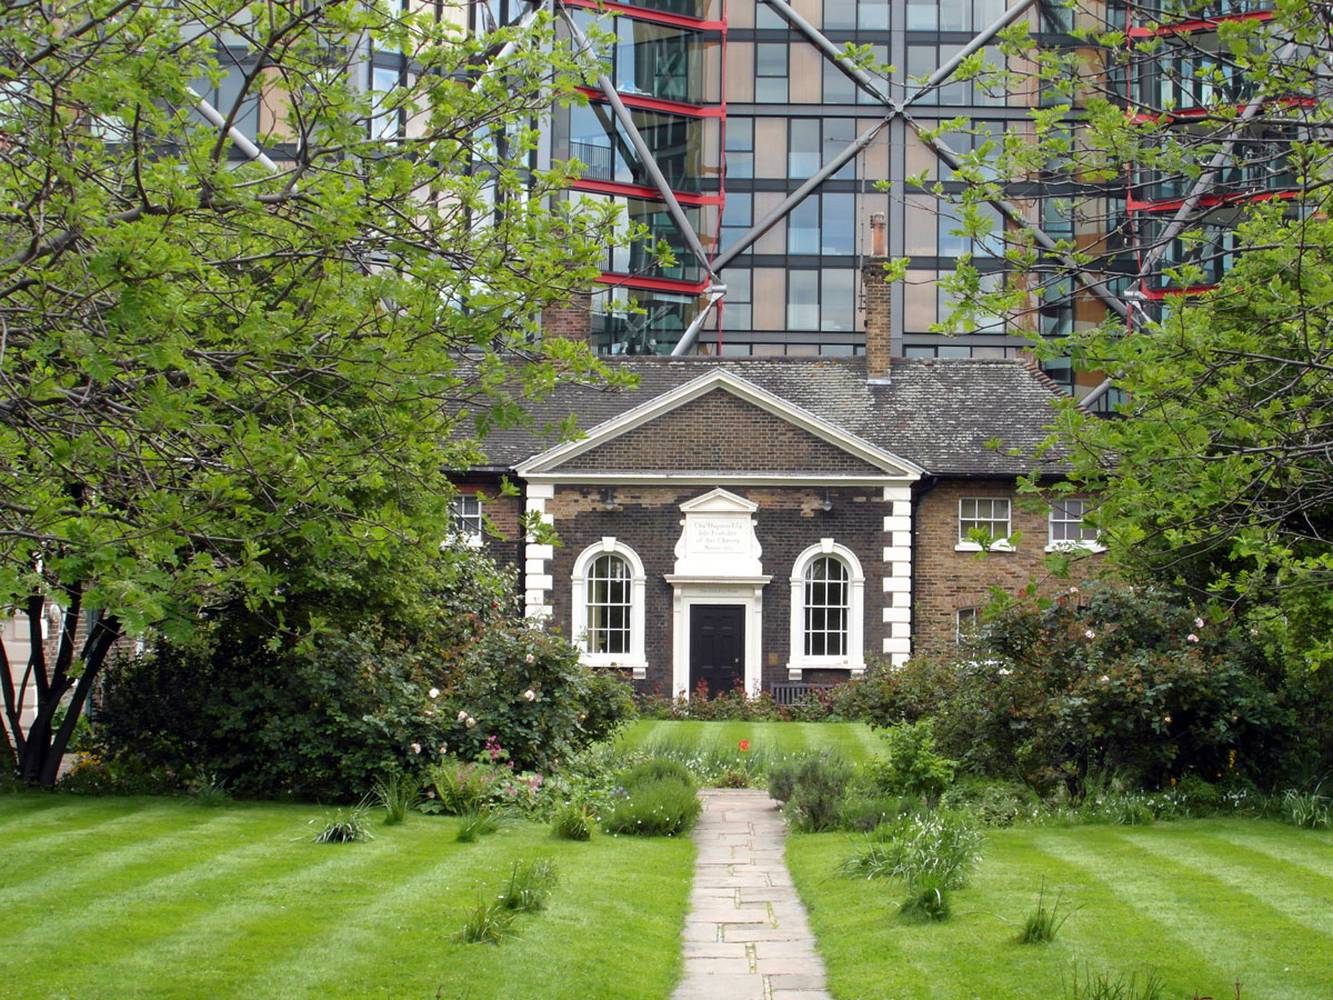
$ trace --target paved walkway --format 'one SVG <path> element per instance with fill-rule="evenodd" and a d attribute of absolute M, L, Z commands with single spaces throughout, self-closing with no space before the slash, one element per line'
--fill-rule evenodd
<path fill-rule="evenodd" d="M 700 793 L 705 808 L 693 835 L 698 851 L 691 903 L 684 930 L 684 974 L 672 1000 L 832 1000 L 826 989 L 824 972 L 805 913 L 784 862 L 785 826 L 777 805 L 764 790 L 709 789 Z"/>

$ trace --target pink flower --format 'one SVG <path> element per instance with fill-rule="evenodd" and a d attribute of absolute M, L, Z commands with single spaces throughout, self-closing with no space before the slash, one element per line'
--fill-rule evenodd
<path fill-rule="evenodd" d="M 1194 621 L 1195 628 L 1202 630 L 1205 624 L 1204 620 L 1200 617 L 1196 617 Z"/>
<path fill-rule="evenodd" d="M 525 658 L 525 662 L 530 665 L 535 663 L 535 657 L 533 653 L 528 653 Z"/>
<path fill-rule="evenodd" d="M 1198 635 L 1191 633 L 1186 636 L 1186 641 L 1190 643 L 1197 643 L 1200 641 Z"/>

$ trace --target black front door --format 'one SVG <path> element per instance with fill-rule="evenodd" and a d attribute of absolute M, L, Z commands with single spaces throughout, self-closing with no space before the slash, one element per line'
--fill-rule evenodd
<path fill-rule="evenodd" d="M 745 638 L 745 607 L 741 605 L 695 605 L 690 608 L 690 684 L 692 693 L 702 682 L 706 683 L 710 697 L 743 686 Z"/>

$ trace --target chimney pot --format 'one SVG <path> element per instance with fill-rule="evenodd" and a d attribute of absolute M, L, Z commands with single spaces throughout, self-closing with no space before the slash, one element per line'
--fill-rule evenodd
<path fill-rule="evenodd" d="M 887 256 L 886 217 L 884 213 L 876 212 L 870 216 L 870 253 L 872 257 L 882 258 Z"/>

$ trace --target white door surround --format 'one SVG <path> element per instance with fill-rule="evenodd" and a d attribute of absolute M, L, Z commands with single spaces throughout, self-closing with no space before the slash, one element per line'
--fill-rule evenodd
<path fill-rule="evenodd" d="M 664 578 L 672 586 L 673 647 L 672 696 L 689 697 L 690 609 L 695 604 L 735 604 L 745 606 L 744 686 L 749 697 L 757 696 L 762 686 L 762 619 L 763 589 L 772 578 L 763 574 L 760 545 L 754 533 L 756 504 L 723 489 L 715 489 L 680 505 L 682 533 L 675 548 L 675 571 Z"/>

